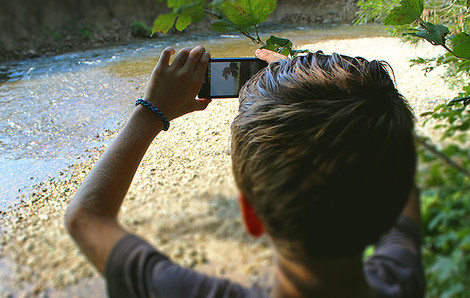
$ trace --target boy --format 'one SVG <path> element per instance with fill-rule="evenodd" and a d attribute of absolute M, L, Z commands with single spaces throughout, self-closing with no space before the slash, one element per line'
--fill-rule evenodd
<path fill-rule="evenodd" d="M 169 121 L 189 112 L 206 109 L 210 99 L 194 99 L 201 86 L 210 56 L 203 47 L 180 50 L 171 66 L 168 61 L 175 50 L 165 49 L 150 79 L 143 101 L 139 101 L 130 119 L 111 146 L 106 151 L 75 195 L 67 211 L 66 222 L 69 232 L 93 264 L 106 276 L 110 297 L 423 297 L 424 283 L 419 250 L 419 212 L 418 195 L 414 185 L 416 161 L 413 130 L 413 114 L 391 80 L 385 63 L 338 55 L 324 55 L 320 52 L 292 59 L 283 59 L 266 50 L 258 50 L 256 55 L 272 64 L 251 79 L 241 91 L 239 113 L 232 125 L 232 160 L 234 176 L 240 191 L 239 199 L 243 221 L 248 232 L 256 238 L 266 233 L 275 251 L 274 284 L 268 289 L 253 288 L 248 289 L 227 280 L 212 278 L 178 266 L 143 240 L 126 232 L 117 222 L 117 213 L 142 157 L 152 141 L 162 129 L 168 129 Z M 363 264 L 362 255 L 364 247 L 377 241 L 376 250 L 373 257 Z"/>

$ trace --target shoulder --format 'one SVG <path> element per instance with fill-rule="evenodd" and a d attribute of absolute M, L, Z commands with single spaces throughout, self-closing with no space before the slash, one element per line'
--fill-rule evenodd
<path fill-rule="evenodd" d="M 238 284 L 225 279 L 220 279 L 208 276 L 187 268 L 182 267 L 174 263 L 166 256 L 157 250 L 144 240 L 134 235 L 128 235 L 119 241 L 113 249 L 108 260 L 106 268 L 106 275 L 109 297 L 261 297 L 257 294 L 257 289 L 248 289 Z"/>
<path fill-rule="evenodd" d="M 377 297 L 424 297 L 425 287 L 424 273 L 421 260 L 420 245 L 420 234 L 417 225 L 411 220 L 405 217 L 400 217 L 396 225 L 377 242 L 374 253 L 369 259 L 364 262 L 364 273 L 370 285 L 377 293 Z"/>

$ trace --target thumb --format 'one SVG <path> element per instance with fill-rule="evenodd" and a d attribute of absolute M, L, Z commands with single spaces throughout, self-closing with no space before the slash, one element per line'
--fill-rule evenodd
<path fill-rule="evenodd" d="M 201 99 L 196 99 L 193 106 L 194 111 L 201 110 L 205 110 L 209 104 L 210 104 L 212 100 L 207 98 L 199 98 Z"/>
<path fill-rule="evenodd" d="M 288 57 L 270 50 L 264 49 L 258 49 L 255 51 L 255 55 L 260 59 L 265 61 L 269 63 L 274 62 L 278 60 L 285 59 Z"/>

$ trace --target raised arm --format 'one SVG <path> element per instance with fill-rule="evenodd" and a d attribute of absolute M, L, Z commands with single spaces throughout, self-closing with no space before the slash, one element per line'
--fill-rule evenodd
<path fill-rule="evenodd" d="M 82 251 L 100 272 L 104 273 L 107 259 L 111 250 L 118 240 L 127 233 L 118 223 L 117 214 L 143 156 L 153 140 L 163 128 L 163 122 L 151 111 L 140 104 L 135 109 L 127 123 L 94 167 L 78 190 L 67 209 L 65 220 L 68 231 Z M 182 49 L 177 55 L 173 63 L 169 64 L 170 58 L 176 51 L 171 48 L 166 48 L 162 53 L 160 59 L 151 76 L 144 98 L 163 113 L 169 121 L 182 115 L 198 110 L 204 110 L 209 103 L 210 99 L 195 99 L 196 95 L 201 87 L 210 56 L 203 47 L 199 47 Z"/>

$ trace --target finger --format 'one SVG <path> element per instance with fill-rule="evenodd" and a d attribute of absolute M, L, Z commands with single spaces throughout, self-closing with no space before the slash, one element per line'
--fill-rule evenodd
<path fill-rule="evenodd" d="M 205 75 L 210 59 L 210 53 L 206 52 L 204 52 L 201 57 L 195 68 L 194 72 L 194 76 L 202 81 L 203 81 Z"/>
<path fill-rule="evenodd" d="M 269 63 L 274 62 L 278 60 L 285 59 L 288 57 L 279 53 L 274 52 L 270 50 L 264 49 L 257 49 L 255 52 L 256 56 L 260 59 L 265 61 Z"/>
<path fill-rule="evenodd" d="M 204 47 L 200 46 L 195 46 L 190 52 L 187 60 L 184 67 L 189 71 L 194 71 L 197 65 L 205 51 Z"/>
<path fill-rule="evenodd" d="M 201 110 L 202 110 L 206 109 L 209 104 L 210 104 L 212 100 L 207 98 L 199 98 L 194 101 L 193 108 L 194 111 Z"/>
<path fill-rule="evenodd" d="M 157 64 L 157 68 L 159 68 L 169 66 L 170 57 L 175 53 L 175 50 L 171 47 L 166 47 L 162 52 L 159 60 Z"/>
<path fill-rule="evenodd" d="M 182 48 L 178 53 L 175 59 L 171 65 L 177 68 L 181 68 L 185 63 L 191 50 L 191 48 Z"/>

